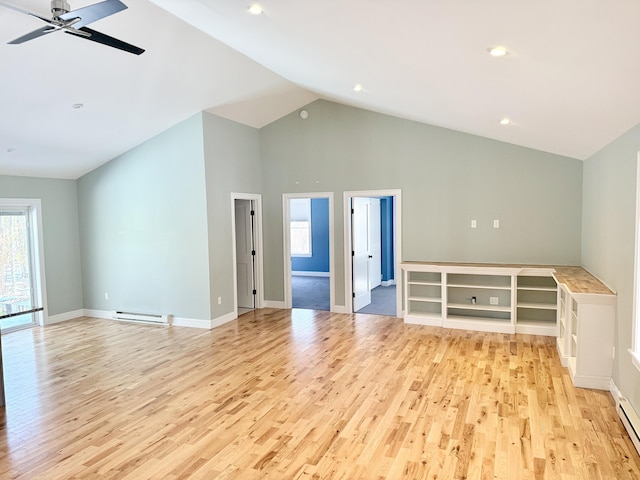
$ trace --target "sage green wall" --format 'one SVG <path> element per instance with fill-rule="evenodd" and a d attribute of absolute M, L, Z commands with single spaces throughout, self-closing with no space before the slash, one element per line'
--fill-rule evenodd
<path fill-rule="evenodd" d="M 263 181 L 266 299 L 283 301 L 282 193 L 330 191 L 335 192 L 335 253 L 336 305 L 344 304 L 343 234 L 342 191 L 381 189 L 401 189 L 403 204 L 403 260 L 478 262 L 505 262 L 555 264 L 580 264 L 581 240 L 582 161 L 333 103 L 320 100 L 306 106 L 310 117 L 303 121 L 296 112 L 260 129 Z M 500 219 L 500 229 L 492 229 L 492 219 Z M 478 229 L 470 229 L 470 219 L 477 219 Z"/>
<path fill-rule="evenodd" d="M 78 207 L 76 181 L 69 180 L 7 176 L 0 176 L 0 197 L 9 198 L 41 198 L 46 291 L 47 295 L 48 315 L 56 315 L 83 309 L 79 230 L 78 221 Z"/>
<path fill-rule="evenodd" d="M 204 159 L 201 114 L 197 114 L 79 179 L 78 190 L 84 288 L 84 307 L 88 309 L 107 310 L 119 309 L 167 314 L 188 319 L 211 320 Z M 109 300 L 105 300 L 104 292 L 109 292 Z"/>
<path fill-rule="evenodd" d="M 636 410 L 640 412 L 640 372 L 633 366 L 628 350 L 632 345 L 633 319 L 633 300 L 635 244 L 636 198 L 636 169 L 637 155 L 640 150 L 640 124 L 584 162 L 582 258 L 582 265 L 617 292 L 617 301 L 615 343 L 616 356 L 614 360 L 613 380 L 624 395 L 629 398 Z"/>
<path fill-rule="evenodd" d="M 259 134 L 257 130 L 211 114 L 203 113 L 206 184 L 207 198 L 206 202 L 209 231 L 209 271 L 211 286 L 211 310 L 215 319 L 233 311 L 233 298 L 235 287 L 233 280 L 233 259 L 231 205 L 231 192 L 257 194 L 261 192 L 261 180 L 262 172 L 260 159 Z M 221 305 L 216 304 L 219 296 L 223 300 Z"/>

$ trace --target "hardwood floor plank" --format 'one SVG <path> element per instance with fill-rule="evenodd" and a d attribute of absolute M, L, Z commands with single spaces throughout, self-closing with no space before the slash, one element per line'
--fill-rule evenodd
<path fill-rule="evenodd" d="M 7 406 L 0 421 L 0 479 L 119 479 L 361 479 L 365 480 L 420 479 L 640 479 L 640 459 L 617 417 L 611 396 L 606 392 L 574 388 L 559 360 L 551 337 L 460 331 L 411 325 L 390 317 L 264 308 L 210 331 L 150 326 L 85 318 L 33 330 L 10 333 L 3 337 Z"/>

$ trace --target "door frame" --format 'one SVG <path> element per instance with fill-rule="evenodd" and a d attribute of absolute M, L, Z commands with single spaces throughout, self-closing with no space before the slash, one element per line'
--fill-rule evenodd
<path fill-rule="evenodd" d="M 236 319 L 238 315 L 237 273 L 236 231 L 235 200 L 249 200 L 255 202 L 254 229 L 254 245 L 256 253 L 255 260 L 255 288 L 257 292 L 255 299 L 255 309 L 263 308 L 264 304 L 263 258 L 262 208 L 262 198 L 260 194 L 241 193 L 231 192 L 231 224 L 232 240 L 231 238 L 232 252 L 233 284 L 233 312 Z"/>
<path fill-rule="evenodd" d="M 37 325 L 42 326 L 48 324 L 48 308 L 46 290 L 46 283 L 45 270 L 41 199 L 37 198 L 0 198 L 0 209 L 5 208 L 9 209 L 22 208 L 28 208 L 30 217 L 30 231 L 31 263 L 33 267 L 33 289 L 34 301 L 38 303 L 38 306 L 42 307 L 44 311 L 34 313 Z"/>
<path fill-rule="evenodd" d="M 292 273 L 290 247 L 290 200 L 298 198 L 308 198 L 313 199 L 320 198 L 324 198 L 328 199 L 329 217 L 329 271 L 330 293 L 330 311 L 335 313 L 335 290 L 334 267 L 335 258 L 334 239 L 334 197 L 333 192 L 314 192 L 310 193 L 283 193 L 283 246 L 284 268 L 284 308 L 292 309 L 292 284 L 291 279 Z"/>
<path fill-rule="evenodd" d="M 343 202 L 344 236 L 343 243 L 344 247 L 345 297 L 345 309 L 347 313 L 353 313 L 353 278 L 351 253 L 352 249 L 352 237 L 351 202 L 352 198 L 357 197 L 386 197 L 390 196 L 394 198 L 393 203 L 394 275 L 396 286 L 396 317 L 403 318 L 402 286 L 401 271 L 400 267 L 402 256 L 402 193 L 401 189 L 387 189 L 384 190 L 347 191 L 343 192 Z"/>

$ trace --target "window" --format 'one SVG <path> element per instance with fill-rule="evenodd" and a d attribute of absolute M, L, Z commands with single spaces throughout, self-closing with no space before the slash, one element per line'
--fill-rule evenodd
<path fill-rule="evenodd" d="M 290 224 L 291 256 L 312 256 L 311 227 L 311 198 L 299 198 L 297 199 L 290 199 Z"/>

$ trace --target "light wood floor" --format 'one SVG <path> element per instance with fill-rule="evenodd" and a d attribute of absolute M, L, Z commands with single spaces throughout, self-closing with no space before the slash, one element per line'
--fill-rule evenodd
<path fill-rule="evenodd" d="M 83 319 L 3 336 L 8 405 L 0 429 L 0 478 L 5 479 L 289 479 L 640 479 L 640 460 L 618 419 L 611 396 L 606 392 L 574 388 L 561 366 L 551 338 L 459 331 L 407 325 L 388 317 L 304 311 L 259 310 L 214 330 L 156 327 L 92 319 Z"/>

